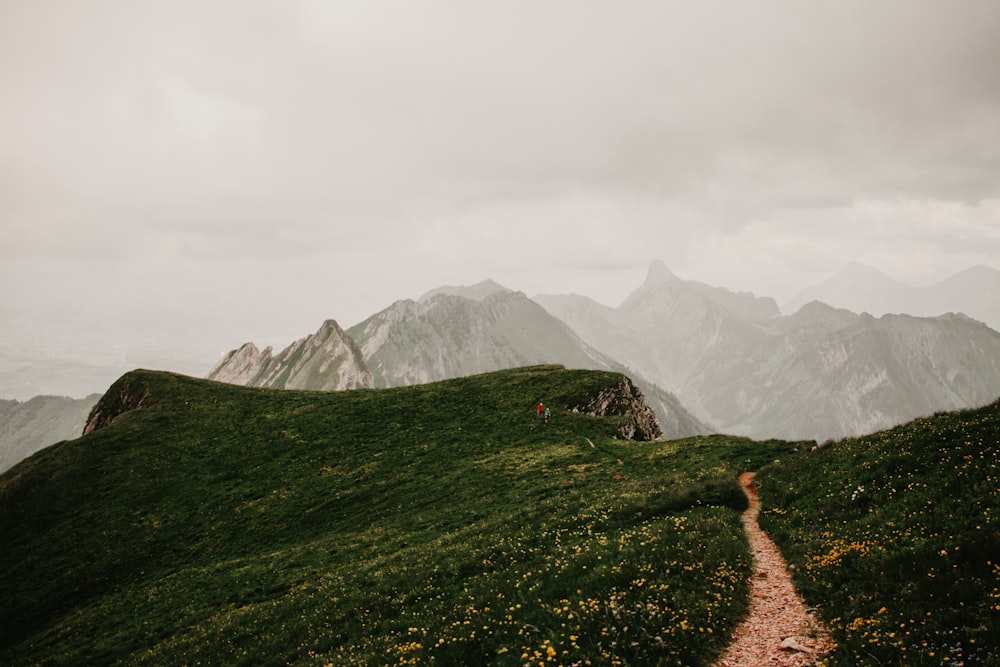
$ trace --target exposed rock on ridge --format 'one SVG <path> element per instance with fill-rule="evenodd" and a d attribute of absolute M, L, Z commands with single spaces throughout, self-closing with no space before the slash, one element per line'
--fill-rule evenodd
<path fill-rule="evenodd" d="M 133 374 L 127 373 L 117 380 L 100 399 L 91 411 L 83 431 L 83 435 L 87 435 L 95 431 L 110 425 L 121 414 L 146 407 L 156 402 L 155 398 L 151 396 L 149 387 L 147 383 Z"/>
<path fill-rule="evenodd" d="M 619 434 L 623 439 L 634 440 L 652 440 L 662 438 L 663 434 L 654 412 L 646 402 L 642 392 L 636 387 L 628 377 L 622 376 L 618 384 L 604 389 L 578 406 L 569 406 L 572 410 L 599 417 L 616 416 L 624 417 L 625 421 L 619 429 Z"/>

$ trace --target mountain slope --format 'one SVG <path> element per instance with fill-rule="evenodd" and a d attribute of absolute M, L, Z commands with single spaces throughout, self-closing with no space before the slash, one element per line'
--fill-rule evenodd
<path fill-rule="evenodd" d="M 396 389 L 308 392 L 250 388 L 149 371 L 130 372 L 111 388 L 94 412 L 106 417 L 88 436 L 45 449 L 0 477 L 0 524 L 5 538 L 0 560 L 0 664 L 377 664 L 410 660 L 443 664 L 521 664 L 527 655 L 558 653 L 569 661 L 709 664 L 744 611 L 750 559 L 738 522 L 742 496 L 735 481 L 739 469 L 789 454 L 791 445 L 720 438 L 645 443 L 620 440 L 642 403 L 625 399 L 621 374 L 535 367 Z M 554 410 L 548 425 L 535 417 L 532 406 L 543 397 Z"/>
<path fill-rule="evenodd" d="M 87 416 L 100 396 L 93 395 L 82 399 L 51 396 L 37 396 L 25 402 L 0 400 L 0 472 L 4 471 L 35 452 L 54 443 L 79 437 L 87 420 Z"/>
<path fill-rule="evenodd" d="M 247 343 L 226 355 L 208 374 L 207 379 L 248 386 L 288 389 L 337 390 L 373 387 L 373 379 L 355 343 L 334 320 L 327 320 L 316 333 L 295 341 L 275 357 L 269 347 L 262 352 L 252 343 Z"/>
<path fill-rule="evenodd" d="M 399 301 L 348 330 L 348 334 L 357 342 L 374 375 L 376 386 L 402 386 L 507 368 L 543 363 L 558 363 L 577 368 L 610 368 L 602 355 L 583 343 L 566 327 L 520 293 L 502 292 L 489 295 L 481 301 L 444 294 L 435 295 L 423 302 Z"/>
<path fill-rule="evenodd" d="M 934 318 L 918 318 L 904 315 L 858 316 L 816 303 L 807 305 L 798 315 L 781 321 L 782 334 L 773 338 L 753 366 L 734 366 L 721 381 L 742 384 L 737 404 L 723 392 L 714 393 L 716 411 L 733 410 L 742 417 L 738 432 L 757 434 L 772 432 L 771 424 L 783 424 L 780 434 L 820 440 L 869 433 L 940 411 L 982 406 L 1000 396 L 1000 334 L 980 323 L 956 314 Z M 824 324 L 841 317 L 842 326 Z"/>

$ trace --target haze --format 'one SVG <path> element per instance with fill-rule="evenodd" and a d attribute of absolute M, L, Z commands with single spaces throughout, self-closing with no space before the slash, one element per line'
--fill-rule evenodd
<path fill-rule="evenodd" d="M 220 354 L 248 340 L 281 347 L 335 317 L 345 328 L 392 303 L 443 284 L 472 284 L 488 277 L 527 294 L 577 292 L 615 306 L 640 283 L 651 260 L 660 258 L 680 277 L 776 298 L 780 304 L 852 261 L 871 265 L 902 281 L 924 285 L 978 263 L 1000 268 L 1000 2 L 502 2 L 171 2 L 6 0 L 0 7 L 0 371 L 0 397 L 100 392 L 123 371 L 142 366 L 204 375 Z"/>

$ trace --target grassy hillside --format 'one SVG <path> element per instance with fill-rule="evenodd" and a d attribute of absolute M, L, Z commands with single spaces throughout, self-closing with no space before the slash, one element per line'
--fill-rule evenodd
<path fill-rule="evenodd" d="M 1000 402 L 981 409 L 938 415 L 867 437 L 844 441 L 766 469 L 757 476 L 764 510 L 760 520 L 796 568 L 795 581 L 808 602 L 819 607 L 840 645 L 830 665 L 1000 665 Z"/>
<path fill-rule="evenodd" d="M 750 557 L 737 515 L 745 501 L 735 482 L 737 473 L 788 454 L 793 445 L 719 437 L 645 443 L 615 441 L 616 418 L 592 418 L 566 410 L 618 381 L 612 373 L 534 367 L 406 388 L 328 393 L 267 390 L 226 385 L 164 373 L 138 371 L 127 376 L 150 391 L 144 407 L 83 438 L 46 449 L 0 476 L 0 664 L 307 664 L 628 664 L 706 665 L 723 645 L 745 607 Z M 538 400 L 553 408 L 551 423 L 543 424 L 533 413 Z"/>

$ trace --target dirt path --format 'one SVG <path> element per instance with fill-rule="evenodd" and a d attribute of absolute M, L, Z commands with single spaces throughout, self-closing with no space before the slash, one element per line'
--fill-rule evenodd
<path fill-rule="evenodd" d="M 760 505 L 753 482 L 753 473 L 744 473 L 739 480 L 749 500 L 749 507 L 743 515 L 743 522 L 754 556 L 754 568 L 750 588 L 751 604 L 748 618 L 735 630 L 734 641 L 713 667 L 759 667 L 763 666 L 802 667 L 815 664 L 830 647 L 828 635 L 814 615 L 806 609 L 802 600 L 795 591 L 784 560 L 777 547 L 759 527 L 758 518 Z"/>

